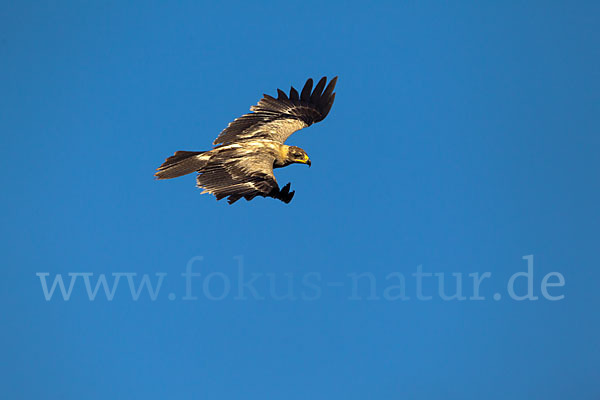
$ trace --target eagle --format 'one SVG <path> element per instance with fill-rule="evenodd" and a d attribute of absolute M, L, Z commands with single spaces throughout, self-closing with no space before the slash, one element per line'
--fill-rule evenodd
<path fill-rule="evenodd" d="M 250 108 L 250 112 L 234 120 L 220 133 L 213 143 L 213 149 L 208 151 L 177 151 L 156 170 L 155 177 L 159 179 L 169 179 L 197 172 L 197 187 L 203 189 L 202 193 L 209 193 L 215 196 L 217 200 L 227 198 L 229 205 L 242 198 L 249 201 L 258 196 L 269 197 L 280 200 L 287 204 L 292 200 L 296 191 L 290 191 L 290 183 L 280 188 L 274 175 L 273 168 L 280 168 L 296 163 L 311 165 L 311 160 L 305 151 L 299 147 L 284 145 L 285 141 L 295 132 L 323 120 L 329 113 L 335 98 L 334 90 L 337 80 L 337 75 L 327 83 L 326 77 L 321 78 L 313 89 L 313 79 L 308 79 L 300 93 L 292 86 L 288 95 L 283 91 L 277 88 L 277 98 L 264 94 L 258 103 Z"/>

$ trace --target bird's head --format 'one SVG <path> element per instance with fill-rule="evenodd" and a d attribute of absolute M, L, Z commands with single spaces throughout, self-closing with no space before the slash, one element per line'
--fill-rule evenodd
<path fill-rule="evenodd" d="M 289 146 L 287 154 L 287 160 L 286 158 L 287 163 L 298 163 L 307 164 L 310 168 L 311 162 L 308 156 L 304 150 L 298 147 L 294 146 Z"/>

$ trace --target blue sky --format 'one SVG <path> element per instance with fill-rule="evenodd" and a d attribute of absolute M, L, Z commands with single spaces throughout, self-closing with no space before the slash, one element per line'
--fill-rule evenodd
<path fill-rule="evenodd" d="M 134 2 L 3 2 L 0 6 L 0 121 L 3 180 L 1 239 L 2 386 L 7 398 L 132 399 L 346 398 L 598 399 L 600 361 L 598 299 L 599 188 L 600 35 L 596 2 L 392 2 L 380 5 L 305 1 L 268 3 Z M 302 85 L 308 77 L 339 76 L 336 101 L 328 119 L 293 136 L 288 143 L 303 147 L 312 158 L 312 169 L 297 164 L 276 172 L 280 184 L 290 181 L 297 194 L 290 205 L 263 198 L 230 206 L 196 190 L 193 176 L 158 182 L 152 178 L 154 169 L 175 150 L 207 150 L 218 133 L 265 94 Z M 80 274 L 67 302 L 57 293 L 47 302 L 37 273 L 47 273 L 49 285 L 58 274 L 87 273 L 93 286 L 102 273 L 113 283 L 113 272 L 123 274 L 111 302 L 101 292 L 91 302 Z M 445 301 L 437 295 L 437 279 L 430 276 L 422 289 L 434 298 L 420 301 L 413 275 L 420 265 L 424 272 L 444 274 L 451 294 L 454 274 L 462 274 L 465 300 Z M 510 275 L 527 270 L 527 255 L 534 255 L 533 290 L 538 300 L 514 301 L 506 291 Z M 137 302 L 132 299 L 126 279 L 138 282 L 145 273 L 155 285 L 158 274 L 166 274 L 154 301 L 144 288 Z M 407 301 L 385 298 L 390 274 L 404 275 Z M 541 280 L 550 272 L 560 272 L 565 284 L 548 290 L 563 300 L 552 301 L 541 296 Z M 240 268 L 246 277 L 257 276 L 255 288 L 263 300 L 247 292 L 237 300 Z M 491 273 L 481 285 L 482 300 L 473 300 L 469 273 Z M 194 300 L 185 300 L 185 266 L 196 257 L 204 257 L 192 263 Z M 289 278 L 295 299 L 277 299 L 270 290 L 285 294 Z M 526 293 L 525 278 L 519 278 L 514 292 Z M 353 275 L 366 273 L 354 289 Z"/>

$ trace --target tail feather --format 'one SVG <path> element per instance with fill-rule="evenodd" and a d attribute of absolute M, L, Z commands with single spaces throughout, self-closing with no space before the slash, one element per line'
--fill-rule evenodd
<path fill-rule="evenodd" d="M 206 165 L 209 157 L 202 157 L 201 155 L 207 152 L 181 151 L 177 151 L 174 155 L 166 159 L 164 163 L 158 168 L 154 176 L 158 179 L 169 179 L 185 175 L 197 171 Z"/>

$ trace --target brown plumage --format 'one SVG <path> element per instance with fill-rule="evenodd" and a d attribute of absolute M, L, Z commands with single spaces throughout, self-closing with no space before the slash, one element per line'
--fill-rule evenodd
<path fill-rule="evenodd" d="M 273 168 L 284 167 L 293 163 L 302 163 L 310 166 L 310 159 L 304 150 L 295 146 L 288 146 L 283 144 L 291 134 L 322 120 L 328 115 L 335 98 L 334 90 L 338 77 L 333 78 L 326 87 L 327 80 L 324 76 L 313 89 L 313 79 L 308 79 L 300 94 L 292 86 L 289 96 L 279 89 L 277 99 L 265 94 L 258 104 L 250 108 L 251 112 L 240 117 L 229 124 L 215 140 L 213 149 L 205 152 L 178 151 L 161 165 L 155 174 L 157 179 L 170 179 L 197 171 L 197 186 L 204 189 L 203 193 L 211 193 L 219 200 L 227 196 L 230 205 L 242 197 L 249 201 L 257 196 L 276 198 L 286 203 L 290 202 L 295 192 L 290 190 L 290 183 L 280 189 L 273 173 Z"/>

